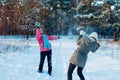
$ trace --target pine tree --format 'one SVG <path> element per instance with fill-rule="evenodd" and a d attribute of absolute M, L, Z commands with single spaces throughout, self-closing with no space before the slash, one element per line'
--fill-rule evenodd
<path fill-rule="evenodd" d="M 98 4 L 93 0 L 80 0 L 80 1 L 76 8 L 75 8 L 79 13 L 81 16 L 78 16 L 78 20 L 79 20 L 81 26 L 97 26 L 96 28 L 100 29 L 98 28 L 100 27 L 104 28 L 104 30 L 108 28 L 112 29 L 113 30 L 114 30 L 112 34 L 114 33 L 114 39 L 115 41 L 118 40 L 118 36 L 117 35 L 119 34 L 118 30 L 120 30 L 120 16 L 118 15 L 116 15 L 117 9 L 114 8 L 114 9 L 111 8 L 114 3 L 115 2 L 111 3 L 107 2 L 100 3 L 102 4 Z M 102 33 L 102 32 L 103 31 L 99 32 Z"/>

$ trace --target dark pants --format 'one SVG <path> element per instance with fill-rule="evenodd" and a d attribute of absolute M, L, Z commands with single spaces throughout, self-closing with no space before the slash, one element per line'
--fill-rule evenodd
<path fill-rule="evenodd" d="M 67 80 L 72 80 L 72 74 L 76 66 L 77 65 L 74 65 L 70 63 L 69 66 L 67 76 Z M 80 79 L 81 80 L 85 80 L 85 79 L 82 72 L 83 68 L 82 67 L 78 67 L 77 69 L 77 73 Z"/>
<path fill-rule="evenodd" d="M 48 68 L 48 73 L 51 74 L 52 70 L 52 59 L 51 61 L 52 55 L 52 51 L 50 49 L 49 51 L 45 51 L 40 53 L 40 57 L 42 58 L 40 58 L 39 71 L 42 72 L 45 59 L 46 55 L 47 56 Z"/>

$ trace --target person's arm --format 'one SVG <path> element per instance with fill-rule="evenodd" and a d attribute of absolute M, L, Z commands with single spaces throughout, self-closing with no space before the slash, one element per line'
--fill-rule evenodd
<path fill-rule="evenodd" d="M 77 40 L 77 41 L 81 39 L 83 36 L 81 35 L 80 34 Z"/>
<path fill-rule="evenodd" d="M 78 46 L 81 42 L 82 37 L 76 41 L 76 42 Z"/>
<path fill-rule="evenodd" d="M 38 41 L 41 37 L 41 33 L 42 34 L 39 28 L 37 28 L 36 31 L 36 38 Z"/>
<path fill-rule="evenodd" d="M 56 40 L 60 37 L 56 36 L 48 36 L 47 34 L 48 39 L 51 40 Z"/>
<path fill-rule="evenodd" d="M 91 50 L 93 53 L 97 51 L 96 50 L 100 47 L 100 44 L 98 42 L 96 46 L 93 50 Z"/>

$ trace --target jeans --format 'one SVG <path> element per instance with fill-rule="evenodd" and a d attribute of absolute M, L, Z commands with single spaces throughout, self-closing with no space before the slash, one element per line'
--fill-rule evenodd
<path fill-rule="evenodd" d="M 74 70 L 76 67 L 76 65 L 70 63 L 69 66 L 67 76 L 67 80 L 72 80 L 72 74 Z M 85 79 L 82 72 L 83 68 L 82 67 L 78 67 L 77 69 L 77 73 L 80 79 L 81 80 L 85 80 Z"/>
<path fill-rule="evenodd" d="M 45 59 L 46 55 L 47 56 L 48 68 L 48 73 L 51 74 L 52 70 L 52 59 L 51 61 L 52 55 L 52 51 L 50 49 L 49 51 L 45 51 L 40 53 L 40 58 L 41 56 L 40 60 L 39 69 L 37 69 L 41 72 L 42 72 Z"/>

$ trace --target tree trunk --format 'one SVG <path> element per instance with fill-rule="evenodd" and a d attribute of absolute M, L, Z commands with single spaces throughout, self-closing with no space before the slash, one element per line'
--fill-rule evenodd
<path fill-rule="evenodd" d="M 114 32 L 114 41 L 118 41 L 118 33 L 116 32 Z"/>

